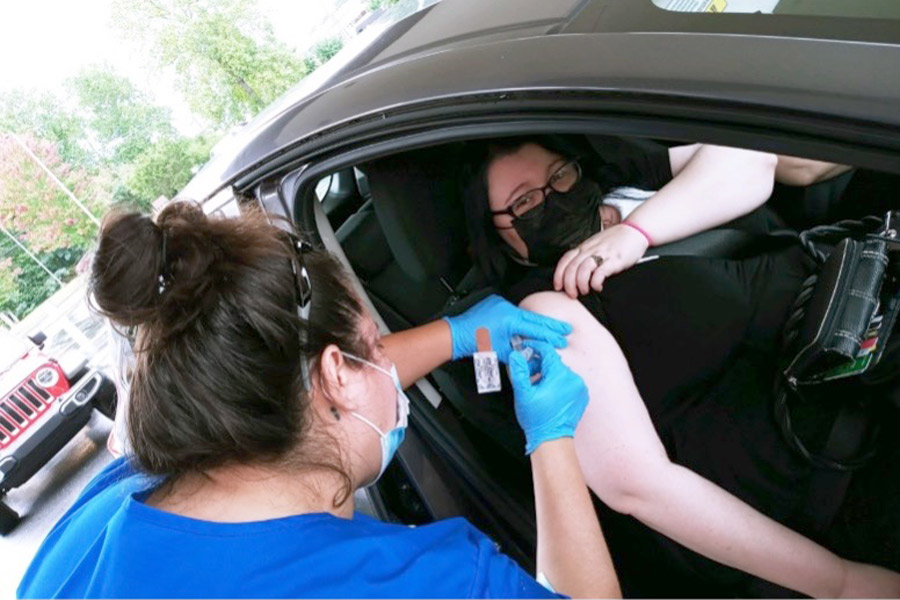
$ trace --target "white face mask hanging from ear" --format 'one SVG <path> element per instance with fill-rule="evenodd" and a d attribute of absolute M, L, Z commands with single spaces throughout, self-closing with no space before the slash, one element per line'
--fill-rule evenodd
<path fill-rule="evenodd" d="M 409 406 L 409 401 L 402 388 L 395 364 L 389 371 L 375 364 L 348 353 L 342 352 L 345 357 L 366 365 L 390 377 L 393 382 L 397 392 L 397 422 L 393 428 L 385 433 L 370 420 L 355 412 L 349 413 L 373 429 L 380 436 L 382 456 L 380 469 L 374 480 L 367 484 L 369 486 L 373 485 L 379 480 L 401 444 L 405 438 L 405 432 L 408 424 Z"/>

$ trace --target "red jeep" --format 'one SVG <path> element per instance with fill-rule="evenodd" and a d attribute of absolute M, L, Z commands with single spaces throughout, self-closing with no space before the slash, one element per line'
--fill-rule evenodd
<path fill-rule="evenodd" d="M 6 493 L 26 482 L 60 450 L 88 421 L 93 408 L 110 418 L 114 417 L 116 397 L 114 384 L 99 371 L 88 368 L 85 361 L 65 368 L 56 360 L 43 352 L 43 333 L 32 337 L 29 343 L 7 333 L 0 331 L 0 536 L 9 533 L 19 522 L 20 516 L 2 501 Z"/>

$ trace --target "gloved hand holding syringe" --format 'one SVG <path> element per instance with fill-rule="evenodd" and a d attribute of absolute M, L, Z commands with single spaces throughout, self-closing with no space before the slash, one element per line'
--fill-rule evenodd
<path fill-rule="evenodd" d="M 513 350 L 522 354 L 528 364 L 530 373 L 533 376 L 540 373 L 541 357 L 539 353 L 531 347 L 525 343 L 525 339 L 519 335 L 512 335 L 510 338 L 510 343 Z"/>

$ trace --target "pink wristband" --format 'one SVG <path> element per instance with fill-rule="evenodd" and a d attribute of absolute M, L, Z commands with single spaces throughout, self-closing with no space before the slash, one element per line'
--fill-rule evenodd
<path fill-rule="evenodd" d="M 621 222 L 622 224 L 630 227 L 638 232 L 643 235 L 648 243 L 648 247 L 654 246 L 654 242 L 650 235 L 641 227 L 634 223 L 626 220 Z"/>

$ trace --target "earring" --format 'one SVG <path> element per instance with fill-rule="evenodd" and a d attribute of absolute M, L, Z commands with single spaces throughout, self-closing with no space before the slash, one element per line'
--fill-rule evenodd
<path fill-rule="evenodd" d="M 338 410 L 335 406 L 331 406 L 330 410 L 335 419 L 339 421 L 340 419 L 340 414 Z"/>

